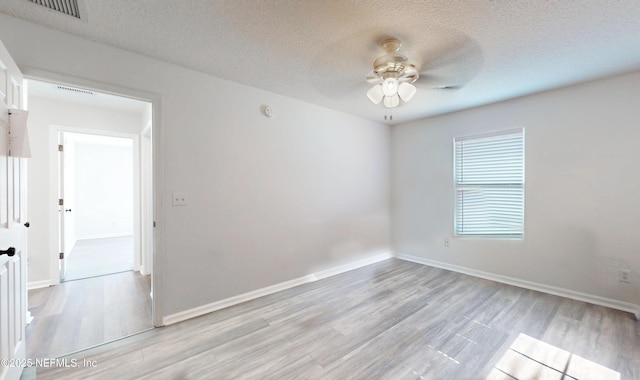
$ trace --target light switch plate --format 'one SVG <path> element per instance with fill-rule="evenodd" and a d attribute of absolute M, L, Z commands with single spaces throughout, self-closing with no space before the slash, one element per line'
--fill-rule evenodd
<path fill-rule="evenodd" d="M 184 193 L 172 193 L 172 205 L 175 206 L 186 206 L 188 203 L 187 195 Z"/>
<path fill-rule="evenodd" d="M 631 283 L 631 271 L 628 269 L 619 269 L 619 273 L 618 274 L 620 283 L 621 282 Z"/>

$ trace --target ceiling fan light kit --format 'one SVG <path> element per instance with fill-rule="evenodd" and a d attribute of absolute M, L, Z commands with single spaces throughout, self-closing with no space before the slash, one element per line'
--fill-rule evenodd
<path fill-rule="evenodd" d="M 397 94 L 398 90 L 398 82 L 396 78 L 389 77 L 385 79 L 384 80 L 382 84 L 383 94 L 387 97 L 391 97 Z"/>
<path fill-rule="evenodd" d="M 408 102 L 415 95 L 416 91 L 417 90 L 415 86 L 409 83 L 405 82 L 399 84 L 398 90 L 398 94 L 403 101 Z"/>
<path fill-rule="evenodd" d="M 393 108 L 398 106 L 400 102 L 399 96 L 396 94 L 392 96 L 385 96 L 384 101 L 384 103 L 383 103 L 386 108 Z"/>
<path fill-rule="evenodd" d="M 368 82 L 374 85 L 367 93 L 368 98 L 375 104 L 382 102 L 385 108 L 393 108 L 399 106 L 401 98 L 404 102 L 408 102 L 416 94 L 416 88 L 412 83 L 416 81 L 419 76 L 419 72 L 413 64 L 409 63 L 407 57 L 397 52 L 401 45 L 399 40 L 395 38 L 387 38 L 380 42 L 380 46 L 386 50 L 386 54 L 376 59 L 373 64 L 373 71 L 375 76 L 367 78 Z"/>
<path fill-rule="evenodd" d="M 381 85 L 376 85 L 370 89 L 367 93 L 368 98 L 375 104 L 377 104 L 381 102 L 384 97 L 384 95 L 383 90 Z"/>

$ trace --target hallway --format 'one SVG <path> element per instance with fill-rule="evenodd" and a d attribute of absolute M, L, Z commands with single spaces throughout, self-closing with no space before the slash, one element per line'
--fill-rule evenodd
<path fill-rule="evenodd" d="M 27 346 L 27 358 L 52 358 L 111 341 L 152 328 L 152 321 L 150 291 L 150 276 L 140 276 L 139 272 L 128 271 L 114 274 L 61 283 L 56 286 L 31 290 L 28 297 L 29 309 L 35 318 L 26 328 Z"/>

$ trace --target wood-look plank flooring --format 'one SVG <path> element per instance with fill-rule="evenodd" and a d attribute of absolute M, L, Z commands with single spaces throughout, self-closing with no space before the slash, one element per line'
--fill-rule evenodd
<path fill-rule="evenodd" d="M 78 240 L 66 258 L 66 270 L 65 281 L 74 280 L 133 270 L 133 236 L 123 236 L 107 238 Z"/>
<path fill-rule="evenodd" d="M 53 358 L 121 338 L 136 333 L 153 328 L 151 313 L 150 284 L 148 276 L 142 276 L 137 272 L 130 271 L 108 275 L 66 282 L 50 287 L 31 290 L 28 297 L 29 309 L 35 318 L 27 327 L 26 332 L 27 358 Z"/>
<path fill-rule="evenodd" d="M 640 379 L 640 326 L 631 314 L 572 300 L 536 292 L 396 259 L 385 261 L 312 283 L 303 285 L 173 325 L 153 330 L 66 357 L 95 365 L 82 368 L 37 368 L 37 379 L 418 379 L 589 379 Z"/>

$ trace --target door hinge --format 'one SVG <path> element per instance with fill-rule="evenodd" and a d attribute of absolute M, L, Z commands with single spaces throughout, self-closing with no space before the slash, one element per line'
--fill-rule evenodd
<path fill-rule="evenodd" d="M 58 145 L 58 151 L 62 152 L 64 150 L 63 145 Z"/>
<path fill-rule="evenodd" d="M 153 228 L 156 228 L 156 221 L 153 221 Z"/>
<path fill-rule="evenodd" d="M 60 252 L 59 257 L 59 259 L 64 259 L 64 252 Z"/>
<path fill-rule="evenodd" d="M 64 205 L 64 200 L 63 199 L 59 199 L 59 205 L 62 206 Z"/>

